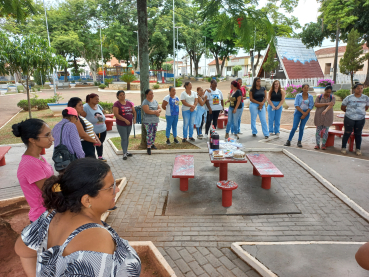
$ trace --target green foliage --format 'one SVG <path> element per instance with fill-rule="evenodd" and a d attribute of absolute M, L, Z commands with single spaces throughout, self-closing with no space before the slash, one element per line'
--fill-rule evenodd
<path fill-rule="evenodd" d="M 113 112 L 113 103 L 111 102 L 99 102 L 99 104 L 103 109 L 105 111 L 110 114 L 114 113 Z"/>
<path fill-rule="evenodd" d="M 107 86 L 104 84 L 100 84 L 98 87 L 101 89 L 105 89 Z"/>
<path fill-rule="evenodd" d="M 44 99 L 39 99 L 37 95 L 36 95 L 31 99 L 30 104 L 31 102 L 31 109 L 36 108 L 39 110 L 49 109 L 48 104 L 49 103 L 54 103 L 56 99 L 52 98 Z M 17 104 L 17 106 L 21 108 L 25 111 L 28 111 L 28 101 L 26 100 L 20 100 Z"/>
<path fill-rule="evenodd" d="M 105 78 L 104 80 L 105 82 L 104 83 L 108 88 L 109 84 L 112 84 L 113 80 L 112 78 Z"/>
<path fill-rule="evenodd" d="M 368 97 L 369 95 L 369 87 L 368 87 L 363 90 L 363 94 L 367 95 Z"/>
<path fill-rule="evenodd" d="M 41 70 L 37 69 L 36 69 L 33 75 L 34 79 L 34 81 L 35 81 L 37 85 L 42 85 L 47 81 L 46 78 L 46 72 L 42 72 Z M 41 82 L 42 79 L 42 84 Z"/>
<path fill-rule="evenodd" d="M 22 85 L 18 85 L 17 88 L 18 92 L 23 91 L 24 91 L 24 87 Z"/>
<path fill-rule="evenodd" d="M 4 0 L 0 1 L 0 17 L 10 17 L 15 18 L 18 22 L 21 21 L 25 20 L 25 18 L 31 14 L 36 14 L 37 12 L 36 8 L 35 8 L 32 0 L 24 0 L 20 1 L 10 0 Z"/>
<path fill-rule="evenodd" d="M 176 79 L 176 83 L 175 86 L 177 87 L 181 87 L 182 85 L 182 81 L 180 79 Z"/>
<path fill-rule="evenodd" d="M 270 45 L 270 47 L 267 55 L 268 55 L 267 59 L 263 66 L 263 69 L 268 73 L 275 71 L 279 64 L 279 62 L 277 61 L 275 61 L 276 51 L 273 41 Z"/>
<path fill-rule="evenodd" d="M 97 81 L 95 81 L 94 84 L 94 86 L 99 86 L 101 83 Z"/>
<path fill-rule="evenodd" d="M 134 74 L 128 73 L 123 74 L 120 78 L 120 80 L 125 81 L 123 82 L 129 83 L 136 80 L 136 76 Z"/>
<path fill-rule="evenodd" d="M 158 84 L 156 84 L 152 87 L 155 89 L 159 89 L 160 85 Z"/>
<path fill-rule="evenodd" d="M 237 75 L 238 71 L 241 71 L 242 69 L 243 68 L 239 65 L 235 66 L 234 65 L 233 70 L 235 75 Z"/>
<path fill-rule="evenodd" d="M 169 63 L 163 63 L 162 68 L 164 70 L 171 71 L 173 69 L 173 65 Z"/>
<path fill-rule="evenodd" d="M 342 100 L 347 97 L 347 96 L 351 94 L 350 90 L 341 89 L 337 91 L 333 94 L 341 98 L 341 100 Z"/>
<path fill-rule="evenodd" d="M 17 104 L 17 106 L 25 111 L 28 111 L 28 101 L 26 100 L 20 100 Z"/>

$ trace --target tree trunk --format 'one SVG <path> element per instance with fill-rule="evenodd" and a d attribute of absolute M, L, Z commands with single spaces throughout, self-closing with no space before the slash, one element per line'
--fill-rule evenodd
<path fill-rule="evenodd" d="M 65 74 L 64 79 L 64 81 L 67 82 L 68 80 L 68 76 L 67 65 L 64 70 L 64 76 Z"/>
<path fill-rule="evenodd" d="M 219 66 L 219 62 L 218 55 L 213 56 L 215 57 L 216 65 L 216 67 L 217 75 L 221 75 L 220 67 Z"/>
<path fill-rule="evenodd" d="M 27 97 L 28 104 L 29 114 L 29 118 L 32 118 L 31 111 L 31 104 L 30 99 L 29 84 L 28 86 L 29 80 L 29 75 L 27 75 L 26 83 Z"/>
<path fill-rule="evenodd" d="M 192 73 L 192 59 L 190 54 L 190 76 L 194 75 Z"/>
<path fill-rule="evenodd" d="M 369 85 L 369 58 L 367 61 L 368 66 L 367 67 L 367 71 L 366 78 L 364 83 L 364 87 L 368 87 Z"/>
<path fill-rule="evenodd" d="M 256 71 L 256 69 L 259 63 L 260 57 L 260 50 L 258 50 L 258 58 L 256 64 L 254 64 L 254 71 Z"/>
<path fill-rule="evenodd" d="M 141 104 L 146 97 L 145 92 L 149 87 L 149 54 L 148 43 L 147 36 L 148 38 L 147 17 L 147 0 L 137 0 L 137 7 L 138 25 L 139 47 L 140 51 L 139 56 L 140 80 L 141 100 Z M 143 124 L 141 124 L 141 147 L 146 148 L 147 146 L 146 135 L 146 131 Z M 141 110 L 142 120 L 144 116 L 142 108 Z"/>
<path fill-rule="evenodd" d="M 350 72 L 351 84 L 351 92 L 352 90 L 354 85 L 353 84 L 353 78 L 354 72 Z"/>
<path fill-rule="evenodd" d="M 222 74 L 225 62 L 227 58 L 228 57 L 224 57 L 222 61 L 221 68 L 221 76 Z"/>
<path fill-rule="evenodd" d="M 340 31 L 338 23 L 338 20 L 337 22 L 336 39 L 335 55 L 334 60 L 333 80 L 336 85 L 337 70 L 338 62 L 338 49 L 339 37 Z"/>
<path fill-rule="evenodd" d="M 130 82 L 127 82 L 127 90 L 130 90 Z"/>

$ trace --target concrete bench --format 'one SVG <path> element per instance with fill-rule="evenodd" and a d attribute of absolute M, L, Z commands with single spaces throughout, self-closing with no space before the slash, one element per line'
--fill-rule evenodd
<path fill-rule="evenodd" d="M 335 130 L 342 131 L 344 124 L 343 122 L 333 122 L 332 125 L 333 126 L 335 127 Z M 338 137 L 342 137 L 342 135 L 337 135 Z"/>
<path fill-rule="evenodd" d="M 187 191 L 188 189 L 188 179 L 190 178 L 194 178 L 194 156 L 192 155 L 177 155 L 174 162 L 173 170 L 172 174 L 172 178 L 180 178 L 180 190 L 183 191 Z"/>
<path fill-rule="evenodd" d="M 58 83 L 57 84 L 57 88 L 59 89 L 64 88 L 62 89 L 69 88 L 69 82 L 60 82 Z"/>
<path fill-rule="evenodd" d="M 217 183 L 217 187 L 222 190 L 222 206 L 224 207 L 228 207 L 232 206 L 232 191 L 238 188 L 238 184 L 236 182 L 227 180 L 228 181 L 220 181 Z"/>
<path fill-rule="evenodd" d="M 106 117 L 105 122 L 107 129 L 107 131 L 111 131 L 113 126 L 113 123 L 116 122 L 116 119 L 112 118 L 107 118 Z"/>
<path fill-rule="evenodd" d="M 227 125 L 228 121 L 228 116 L 222 115 L 218 117 L 217 124 L 217 128 L 222 129 Z"/>
<path fill-rule="evenodd" d="M 11 146 L 1 146 L 0 149 L 0 166 L 2 166 L 6 165 L 5 156 L 11 148 Z"/>
<path fill-rule="evenodd" d="M 263 154 L 247 154 L 246 156 L 249 160 L 250 162 L 253 166 L 253 175 L 256 176 L 261 176 L 262 178 L 262 183 L 261 187 L 264 189 L 270 189 L 271 187 L 271 177 L 284 177 L 284 175 L 267 157 Z"/>
<path fill-rule="evenodd" d="M 328 137 L 326 143 L 326 147 L 334 146 L 334 142 L 335 136 L 339 136 L 339 137 L 343 136 L 344 132 L 343 130 L 329 130 L 328 135 Z M 349 151 L 352 152 L 353 152 L 354 145 L 355 141 L 355 136 L 352 132 L 348 141 L 349 145 Z M 369 137 L 369 133 L 362 133 L 362 137 Z"/>

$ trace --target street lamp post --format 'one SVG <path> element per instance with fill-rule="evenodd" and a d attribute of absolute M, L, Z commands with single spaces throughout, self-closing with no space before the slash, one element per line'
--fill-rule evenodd
<path fill-rule="evenodd" d="M 205 59 L 205 70 L 204 77 L 206 77 L 206 64 L 207 66 L 206 61 L 206 36 L 202 36 L 205 38 L 205 55 L 204 53 Z"/>
<path fill-rule="evenodd" d="M 43 4 L 45 13 L 45 19 L 46 23 L 47 31 L 49 46 L 50 47 L 51 47 L 50 40 L 48 25 L 47 18 L 46 8 L 45 4 L 45 0 L 43 0 Z M 56 96 L 56 79 L 55 68 L 53 68 L 53 80 L 54 92 L 54 96 Z M 42 72 L 41 75 L 42 77 Z"/>
<path fill-rule="evenodd" d="M 138 31 L 133 31 L 137 33 L 137 38 L 138 48 L 137 63 L 137 69 L 139 69 L 139 40 Z"/>
<path fill-rule="evenodd" d="M 177 27 L 179 26 L 175 27 L 177 30 L 177 54 L 178 52 L 178 43 L 179 45 L 178 38 L 178 29 L 183 27 Z M 178 56 L 176 58 L 177 66 L 177 70 L 178 72 L 178 68 L 179 68 L 177 60 Z"/>
<path fill-rule="evenodd" d="M 105 83 L 104 80 L 104 70 L 103 55 L 102 45 L 101 30 L 101 25 L 99 26 L 100 28 L 100 34 L 101 48 L 101 53 L 102 67 L 103 82 L 103 84 Z"/>

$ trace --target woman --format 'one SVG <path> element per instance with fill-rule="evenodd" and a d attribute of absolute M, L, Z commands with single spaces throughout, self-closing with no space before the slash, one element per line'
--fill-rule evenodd
<path fill-rule="evenodd" d="M 324 94 L 322 94 L 316 97 L 315 104 L 316 109 L 314 119 L 314 123 L 317 128 L 316 131 L 316 145 L 313 149 L 320 149 L 320 141 L 321 135 L 323 139 L 321 149 L 326 151 L 326 143 L 328 136 L 329 127 L 332 125 L 333 121 L 334 114 L 332 109 L 335 103 L 335 96 L 331 95 L 332 91 L 332 86 L 328 84 L 325 88 Z"/>
<path fill-rule="evenodd" d="M 166 129 L 166 136 L 167 140 L 166 143 L 169 147 L 171 144 L 169 139 L 170 137 L 170 132 L 172 128 L 172 130 L 174 139 L 174 143 L 180 143 L 177 139 L 177 127 L 179 111 L 179 99 L 176 95 L 176 90 L 174 86 L 170 86 L 169 89 L 169 94 L 163 98 L 162 109 L 166 111 L 166 120 L 167 124 Z"/>
<path fill-rule="evenodd" d="M 214 124 L 213 125 L 216 130 L 217 126 L 217 122 L 219 115 L 223 112 L 224 108 L 224 103 L 223 96 L 222 92 L 218 89 L 217 88 L 217 81 L 213 79 L 212 79 L 210 83 L 210 89 L 206 89 L 206 95 L 207 99 L 206 102 L 206 106 L 208 111 L 207 113 L 207 117 L 205 129 L 205 138 L 207 138 L 209 131 L 211 125 Z"/>
<path fill-rule="evenodd" d="M 233 125 L 231 131 L 233 132 L 231 133 L 242 134 L 240 127 L 241 121 L 244 105 L 244 100 L 248 99 L 247 98 L 246 95 L 246 89 L 243 85 L 242 87 L 242 80 L 241 78 L 237 78 L 236 81 L 239 83 L 241 92 L 242 92 L 241 105 L 242 107 L 241 114 L 238 121 L 238 128 L 235 130 L 233 130 Z M 233 92 L 232 88 L 229 95 L 229 99 L 230 97 Z M 227 103 L 230 101 L 228 100 L 226 103 Z"/>
<path fill-rule="evenodd" d="M 101 142 L 100 146 L 96 145 L 96 151 L 98 155 L 98 159 L 102 161 L 106 162 L 107 160 L 103 158 L 103 144 L 106 138 L 107 130 L 105 122 L 106 118 L 105 117 L 103 108 L 99 104 L 99 96 L 93 93 L 86 96 L 86 102 L 83 107 L 84 112 L 80 114 L 88 120 L 88 121 L 92 123 L 94 127 L 94 131 Z"/>
<path fill-rule="evenodd" d="M 95 132 L 93 130 L 93 126 L 85 117 L 81 116 L 81 113 L 84 113 L 83 108 L 82 100 L 78 97 L 72 97 L 68 102 L 68 106 L 73 108 L 77 110 L 79 120 L 75 122 L 76 128 L 77 126 L 78 133 L 81 139 L 82 148 L 85 153 L 85 157 L 90 157 L 96 159 L 95 150 L 95 145 L 101 145 L 100 141 L 97 137 Z"/>
<path fill-rule="evenodd" d="M 230 97 L 230 105 L 228 111 L 228 119 L 225 138 L 226 140 L 229 136 L 229 132 L 232 127 L 232 132 L 235 137 L 236 135 L 237 139 L 239 139 L 238 132 L 237 134 L 238 128 L 238 120 L 242 113 L 242 107 L 241 103 L 242 97 L 242 92 L 240 89 L 240 84 L 236 81 L 232 81 L 231 84 L 231 88 L 233 92 Z"/>
<path fill-rule="evenodd" d="M 75 155 L 76 159 L 85 158 L 85 154 L 82 148 L 82 146 L 78 132 L 75 122 L 78 121 L 78 114 L 74 108 L 68 107 L 62 111 L 63 119 L 53 127 L 53 136 L 55 140 L 54 145 L 54 150 L 60 143 L 66 146 L 71 154 Z"/>
<path fill-rule="evenodd" d="M 358 250 L 355 255 L 355 258 L 357 262 L 363 269 L 368 270 L 369 270 L 369 242 L 363 244 Z"/>
<path fill-rule="evenodd" d="M 266 115 L 265 102 L 267 98 L 265 94 L 266 89 L 263 87 L 261 87 L 261 79 L 258 77 L 256 77 L 253 82 L 252 89 L 251 87 L 249 95 L 250 97 L 250 104 L 249 108 L 251 116 L 251 127 L 253 136 L 256 137 L 257 131 L 256 125 L 256 121 L 258 114 L 261 123 L 262 129 L 262 131 L 265 137 L 265 139 L 269 138 L 269 134 L 266 121 Z"/>
<path fill-rule="evenodd" d="M 128 152 L 129 138 L 132 126 L 132 124 L 136 124 L 136 112 L 133 103 L 125 99 L 125 93 L 123 90 L 119 90 L 116 95 L 118 100 L 114 103 L 113 108 L 113 112 L 116 119 L 117 129 L 121 138 L 121 145 L 123 152 L 123 160 L 127 160 L 127 157 L 131 157 L 133 155 Z"/>
<path fill-rule="evenodd" d="M 363 84 L 357 83 L 353 89 L 354 93 L 346 97 L 343 101 L 341 106 L 341 110 L 345 112 L 344 123 L 344 127 L 345 131 L 342 140 L 342 147 L 341 152 L 346 155 L 346 148 L 347 142 L 352 132 L 354 133 L 355 137 L 356 150 L 356 154 L 360 156 L 361 152 L 362 130 L 365 124 L 365 118 L 366 112 L 369 107 L 369 98 L 367 95 L 363 95 Z"/>
<path fill-rule="evenodd" d="M 194 125 L 196 114 L 196 107 L 198 103 L 198 98 L 197 94 L 193 91 L 191 90 L 192 88 L 192 83 L 188 81 L 184 84 L 185 89 L 186 90 L 181 93 L 180 99 L 182 102 L 182 106 L 183 128 L 183 137 L 182 142 L 186 142 L 187 138 L 187 132 L 189 132 L 189 140 L 192 141 L 196 141 L 193 137 L 193 133 Z"/>
<path fill-rule="evenodd" d="M 159 122 L 159 118 L 161 111 L 161 109 L 158 103 L 154 98 L 154 94 L 152 90 L 148 88 L 145 92 L 146 98 L 142 103 L 142 109 L 144 113 L 144 116 L 142 122 L 143 123 L 146 130 L 147 150 L 148 155 L 151 155 L 151 149 L 157 149 L 155 145 L 154 146 L 157 128 Z"/>
<path fill-rule="evenodd" d="M 39 119 L 28 119 L 17 124 L 12 125 L 12 131 L 15 136 L 20 138 L 26 147 L 26 151 L 22 156 L 17 172 L 17 177 L 22 190 L 27 201 L 30 207 L 30 210 L 28 215 L 31 222 L 35 221 L 42 214 L 47 210 L 43 205 L 42 194 L 41 190 L 44 184 L 45 180 L 54 174 L 53 168 L 40 153 L 45 148 L 50 148 L 54 140 L 50 127 L 43 121 Z"/>
<path fill-rule="evenodd" d="M 114 205 L 116 192 L 120 191 L 116 186 L 113 174 L 107 164 L 95 159 L 81 159 L 73 162 L 68 166 L 63 174 L 49 178 L 45 183 L 42 196 L 46 207 L 49 211 L 44 212 L 38 219 L 23 230 L 15 245 L 15 251 L 20 257 L 24 270 L 28 276 L 140 276 L 141 262 L 135 250 L 108 225 L 100 219 L 102 214 Z"/>
<path fill-rule="evenodd" d="M 302 147 L 301 141 L 302 141 L 305 126 L 310 116 L 310 112 L 314 105 L 314 101 L 313 96 L 308 93 L 309 89 L 309 84 L 302 84 L 302 92 L 296 95 L 294 104 L 296 109 L 294 113 L 293 126 L 290 133 L 289 138 L 283 146 L 291 146 L 291 141 L 299 125 L 300 125 L 299 130 L 299 134 L 297 146 Z"/>
<path fill-rule="evenodd" d="M 280 83 L 277 79 L 273 83 L 268 95 L 268 111 L 269 131 L 269 135 L 274 135 L 279 136 L 280 132 L 280 122 L 283 109 L 283 104 L 285 100 L 285 91 L 281 88 Z"/>
<path fill-rule="evenodd" d="M 198 139 L 202 139 L 203 137 L 202 133 L 202 129 L 204 121 L 206 121 L 206 114 L 207 112 L 205 108 L 206 107 L 205 103 L 206 104 L 207 97 L 204 92 L 204 90 L 200 87 L 198 87 L 197 90 L 198 102 L 196 115 L 195 120 L 195 124 L 197 133 L 197 137 Z"/>

